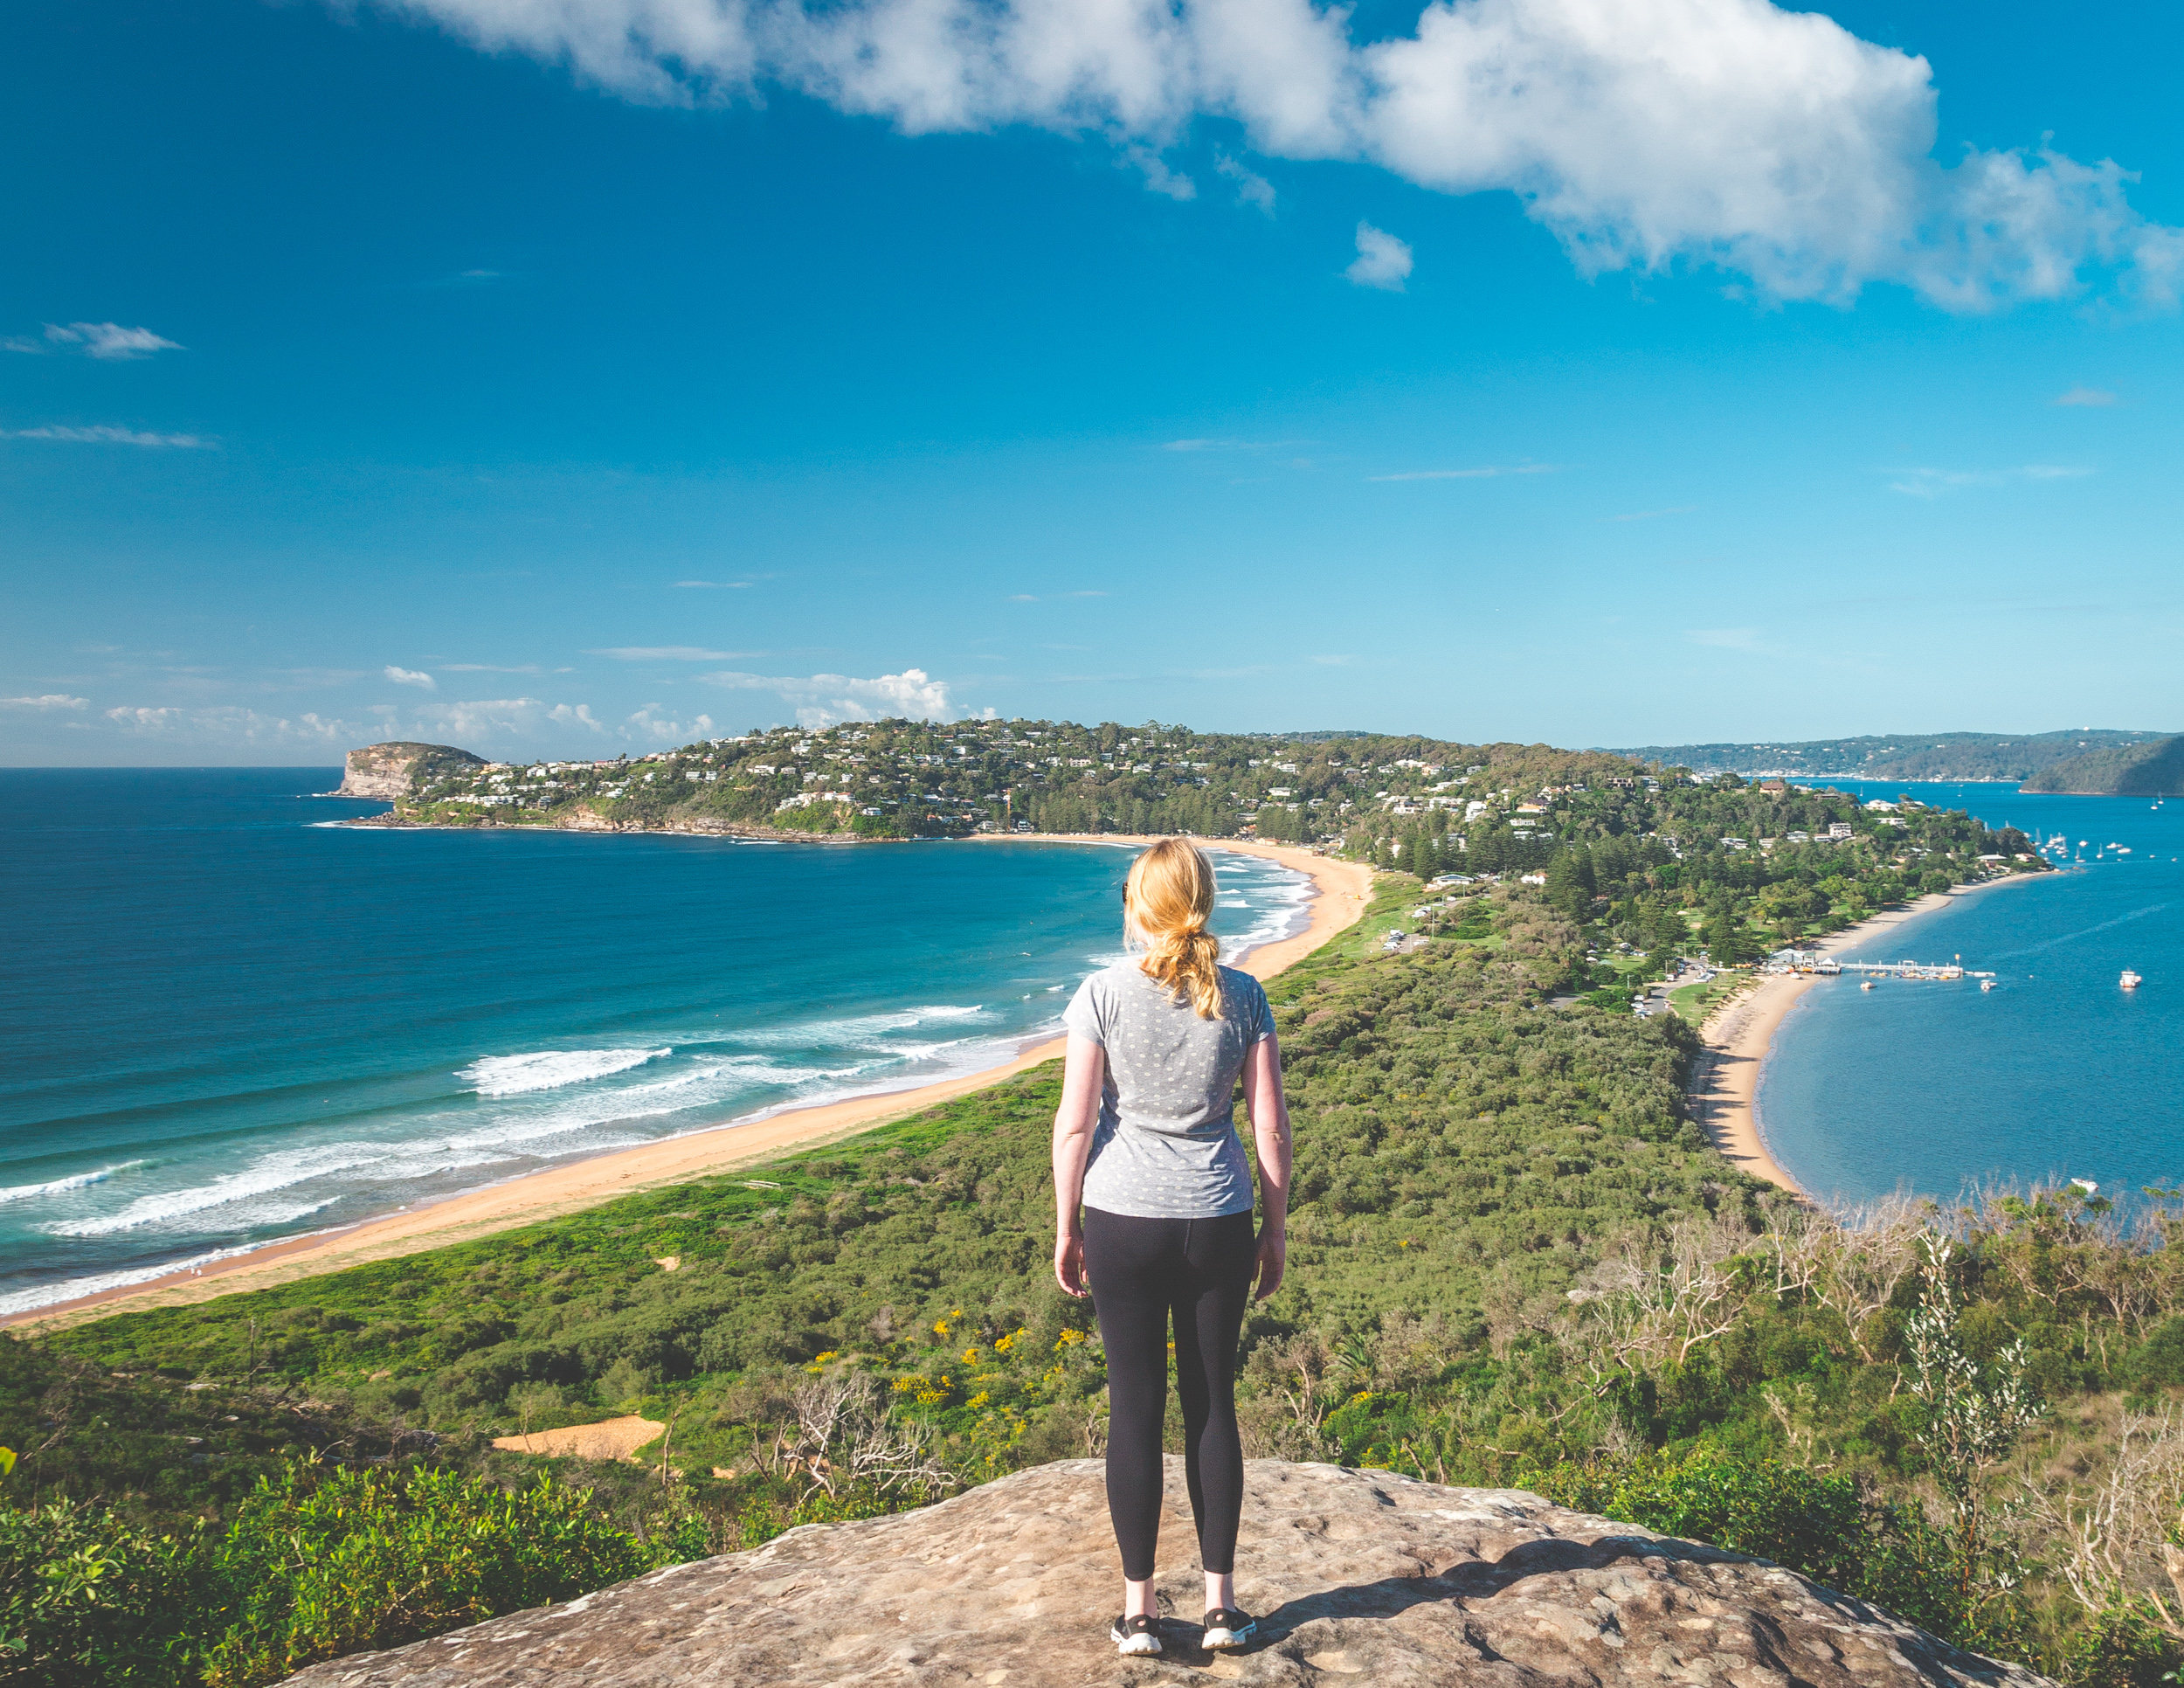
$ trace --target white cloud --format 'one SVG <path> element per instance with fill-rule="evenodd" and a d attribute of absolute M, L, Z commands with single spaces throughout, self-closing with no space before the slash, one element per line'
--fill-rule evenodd
<path fill-rule="evenodd" d="M 1357 259 L 1343 272 L 1356 285 L 1400 292 L 1413 267 L 1412 248 L 1404 241 L 1361 220 L 1356 230 Z"/>
<path fill-rule="evenodd" d="M 572 706 L 558 704 L 548 713 L 548 719 L 559 725 L 579 725 L 595 732 L 605 732 L 605 726 L 593 716 L 589 706 L 582 704 Z"/>
<path fill-rule="evenodd" d="M 1215 168 L 1218 174 L 1236 183 L 1238 203 L 1253 206 L 1269 217 L 1275 213 L 1276 201 L 1275 190 L 1267 179 L 1226 152 L 1216 153 Z"/>
<path fill-rule="evenodd" d="M 2073 388 L 2058 396 L 2053 402 L 2058 407 L 2107 407 L 2117 404 L 2117 395 L 2113 392 L 2079 385 Z"/>
<path fill-rule="evenodd" d="M 1560 466 L 1549 464 L 1522 464 L 1512 466 L 1486 466 L 1472 467 L 1398 473 L 1366 477 L 1370 481 L 1378 482 L 1484 479 L 1516 475 L 1528 475 L 1558 472 Z"/>
<path fill-rule="evenodd" d="M 2047 149 L 1970 150 L 1949 168 L 1935 160 L 1936 92 L 1925 59 L 1860 39 L 1826 16 L 1752 0 L 1432 0 L 1409 33 L 1361 44 L 1349 35 L 1350 9 L 1300 0 L 846 0 L 819 8 L 788 0 L 409 0 L 404 9 L 434 18 L 485 49 L 526 51 L 632 99 L 674 105 L 754 100 L 782 86 L 916 134 L 1028 126 L 1105 141 L 1166 192 L 1185 181 L 1159 162 L 1202 117 L 1233 121 L 1262 156 L 1370 163 L 1435 191 L 1514 193 L 1586 273 L 1696 262 L 1745 276 L 1761 297 L 1847 299 L 1876 280 L 1902 283 L 1950 310 L 1985 310 L 2017 299 L 2064 297 L 2105 274 L 2119 296 L 2168 307 L 2184 279 L 2184 232 L 2148 223 L 2126 204 L 2130 174 L 2111 162 L 2088 166 Z"/>
<path fill-rule="evenodd" d="M 699 579 L 686 579 L 672 583 L 676 589 L 713 589 L 729 590 L 748 588 L 752 583 L 749 580 L 723 582 Z"/>
<path fill-rule="evenodd" d="M 729 671 L 699 676 L 707 682 L 733 689 L 771 693 L 792 708 L 800 724 L 822 727 L 840 721 L 896 717 L 949 721 L 975 713 L 952 702 L 947 681 L 932 680 L 923 669 L 908 668 L 900 673 L 867 679 L 824 674 L 805 677 L 772 677 Z"/>
<path fill-rule="evenodd" d="M 163 434 L 103 425 L 86 427 L 60 425 L 49 425 L 12 431 L 0 430 L 0 438 L 93 444 L 119 444 L 160 448 L 190 449 L 211 449 L 216 442 L 204 437 L 181 433 Z"/>
<path fill-rule="evenodd" d="M 420 671 L 409 670 L 390 664 L 383 668 L 384 678 L 391 682 L 418 688 L 429 692 L 437 690 L 437 683 L 431 674 Z"/>
<path fill-rule="evenodd" d="M 688 646 L 667 646 L 638 647 L 613 647 L 590 649 L 584 654 L 603 655 L 630 661 L 695 661 L 735 660 L 753 655 L 758 653 L 719 651 Z"/>
<path fill-rule="evenodd" d="M 88 699 L 62 694 L 0 697 L 0 707 L 17 708 L 47 711 L 59 709 L 80 710 L 88 707 Z"/>
<path fill-rule="evenodd" d="M 238 705 L 199 708 L 125 706 L 107 709 L 103 717 L 122 730 L 133 733 L 188 737 L 252 744 L 301 744 L 322 745 L 363 742 L 363 730 L 354 724 L 307 712 L 294 717 L 270 716 Z"/>
<path fill-rule="evenodd" d="M 113 361 L 141 359 L 161 350 L 183 349 L 180 345 L 142 327 L 128 328 L 111 322 L 77 322 L 65 325 L 45 324 L 42 342 L 15 336 L 0 342 L 8 350 L 37 354 L 54 350 L 75 351 L 97 359 Z"/>
<path fill-rule="evenodd" d="M 2095 473 L 2091 467 L 2052 465 L 2030 465 L 1994 470 L 1946 470 L 1931 467 L 1898 468 L 1886 471 L 1897 478 L 1890 481 L 1891 489 L 1911 495 L 1932 498 L 1947 492 L 1976 487 L 1996 487 L 2025 482 L 2041 482 L 2081 478 Z"/>
<path fill-rule="evenodd" d="M 710 716 L 700 713 L 687 723 L 661 713 L 660 705 L 648 705 L 628 716 L 624 737 L 645 742 L 671 744 L 684 744 L 712 734 L 716 729 Z"/>

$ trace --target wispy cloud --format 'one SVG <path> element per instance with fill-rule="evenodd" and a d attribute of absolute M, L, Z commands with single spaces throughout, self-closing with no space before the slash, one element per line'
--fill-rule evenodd
<path fill-rule="evenodd" d="M 1461 468 L 1406 472 L 1370 476 L 1367 481 L 1376 482 L 1399 482 L 1428 481 L 1469 480 L 1558 473 L 1561 466 L 1551 464 L 1521 464 L 1510 466 L 1487 466 Z"/>
<path fill-rule="evenodd" d="M 686 722 L 663 710 L 660 704 L 649 704 L 627 716 L 624 736 L 651 743 L 666 744 L 684 743 L 715 732 L 715 724 L 708 714 L 698 714 Z"/>
<path fill-rule="evenodd" d="M 0 342 L 0 349 L 19 353 L 38 354 L 72 352 L 106 361 L 127 361 L 144 358 L 162 350 L 183 349 L 178 344 L 142 327 L 129 328 L 110 322 L 98 323 L 45 324 L 42 340 L 14 336 Z"/>
<path fill-rule="evenodd" d="M 1357 257 L 1343 273 L 1353 284 L 1383 290 L 1403 291 L 1413 266 L 1413 249 L 1403 240 L 1361 220 L 1356 230 Z"/>
<path fill-rule="evenodd" d="M 1274 214 L 1276 202 L 1275 190 L 1268 180 L 1226 152 L 1216 152 L 1215 169 L 1219 175 L 1236 183 L 1238 202 L 1253 206 L 1269 217 Z"/>
<path fill-rule="evenodd" d="M 1289 448 L 1310 442 L 1293 440 L 1278 440 L 1264 441 L 1209 437 L 1181 439 L 1163 443 L 1162 450 L 1178 453 L 1235 452 L 1253 453 Z"/>
<path fill-rule="evenodd" d="M 892 716 L 947 721 L 978 713 L 952 701 L 948 682 L 932 679 L 925 670 L 913 668 L 869 679 L 825 674 L 804 677 L 770 676 L 725 671 L 699 676 L 708 683 L 735 690 L 771 693 L 792 709 L 799 724 L 818 727 L 845 720 L 868 720 Z M 987 709 L 983 715 L 990 719 L 995 712 Z"/>
<path fill-rule="evenodd" d="M 726 661 L 747 658 L 762 653 L 721 651 L 690 646 L 611 647 L 588 649 L 584 654 L 601 655 L 628 661 Z"/>
<path fill-rule="evenodd" d="M 1759 634 L 1757 629 L 1745 627 L 1696 630 L 1688 630 L 1685 636 L 1691 643 L 1711 647 L 1743 651 L 1755 651 L 1759 648 Z"/>
<path fill-rule="evenodd" d="M 294 716 L 271 716 L 244 707 L 122 706 L 104 710 L 103 718 L 124 732 L 256 744 L 332 744 L 355 742 L 370 730 L 359 725 L 308 712 Z"/>
<path fill-rule="evenodd" d="M 726 582 L 699 579 L 684 579 L 673 583 L 674 587 L 680 589 L 711 589 L 731 590 L 749 587 L 752 583 L 748 580 L 729 581 Z"/>
<path fill-rule="evenodd" d="M 64 694 L 56 693 L 34 695 L 0 697 L 0 707 L 31 709 L 42 711 L 60 710 L 80 710 L 88 707 L 89 699 Z"/>
<path fill-rule="evenodd" d="M 213 449 L 217 442 L 206 437 L 185 433 L 160 433 L 107 425 L 75 426 L 54 425 L 19 430 L 0 430 L 0 438 L 70 443 L 127 445 L 144 447 L 184 449 Z"/>
<path fill-rule="evenodd" d="M 1896 468 L 1883 471 L 1895 478 L 1889 483 L 1893 490 L 1911 495 L 1931 498 L 1968 488 L 1989 488 L 2028 482 L 2044 482 L 2091 476 L 2095 470 L 2083 466 L 2029 465 L 1996 470 L 1949 470 L 1930 467 Z"/>
<path fill-rule="evenodd" d="M 1621 522 L 1642 521 L 1695 512 L 1698 506 L 1681 506 L 1615 515 L 1607 519 Z"/>
<path fill-rule="evenodd" d="M 2065 391 L 2052 401 L 2055 405 L 2064 407 L 2108 407 L 2117 404 L 2117 395 L 2113 392 L 2080 385 Z"/>
<path fill-rule="evenodd" d="M 430 692 L 437 690 L 437 683 L 432 675 L 427 672 L 410 670 L 390 664 L 383 668 L 384 678 L 391 682 Z"/>
<path fill-rule="evenodd" d="M 466 673 L 489 673 L 533 675 L 542 675 L 549 671 L 538 665 L 502 666 L 475 663 L 447 663 L 439 665 L 439 672 L 451 674 Z M 556 673 L 567 673 L 574 670 L 564 668 L 551 671 Z"/>

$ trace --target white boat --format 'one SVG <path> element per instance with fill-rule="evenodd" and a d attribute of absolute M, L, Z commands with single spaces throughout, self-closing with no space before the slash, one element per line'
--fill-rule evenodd
<path fill-rule="evenodd" d="M 1860 987 L 1862 991 L 1870 992 L 1876 988 L 1876 982 L 1870 979 L 1863 981 Z"/>
<path fill-rule="evenodd" d="M 2127 968 L 2122 972 L 2119 979 L 2119 987 L 2125 991 L 2135 990 L 2142 982 L 2142 977 L 2133 970 Z"/>
<path fill-rule="evenodd" d="M 1982 993 L 1990 992 L 1995 987 L 1993 979 L 1981 980 L 1980 987 Z"/>

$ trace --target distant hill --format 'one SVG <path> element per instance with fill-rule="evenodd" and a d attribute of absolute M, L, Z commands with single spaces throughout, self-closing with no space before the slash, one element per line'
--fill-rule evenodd
<path fill-rule="evenodd" d="M 2061 793 L 2145 796 L 2184 795 L 2184 736 L 2176 736 L 2146 744 L 2102 748 L 2048 765 L 2024 784 L 2025 791 Z"/>
<path fill-rule="evenodd" d="M 1634 747 L 1612 753 L 1698 771 L 1717 771 L 1742 774 L 1825 776 L 1915 781 L 2027 781 L 2041 771 L 2090 753 L 2126 753 L 2174 740 L 2156 730 L 2080 729 L 2026 736 L 1964 732 L 1912 733 L 1786 743 L 1741 743 Z M 2079 787 L 2032 787 L 2058 790 Z"/>

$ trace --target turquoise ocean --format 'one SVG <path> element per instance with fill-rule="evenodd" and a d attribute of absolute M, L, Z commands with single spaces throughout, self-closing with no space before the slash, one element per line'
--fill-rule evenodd
<path fill-rule="evenodd" d="M 622 1147 L 842 1097 L 915 1086 L 991 1067 L 1054 1031 L 1075 984 L 1121 952 L 1119 891 L 1130 853 L 1109 846 L 998 842 L 831 846 L 552 833 L 357 830 L 328 824 L 386 806 L 310 796 L 338 782 L 338 769 L 0 771 L 0 1313 L 19 1311 Z M 1273 863 L 1223 852 L 1215 927 L 1229 958 L 1303 928 L 1310 882 Z"/>
<path fill-rule="evenodd" d="M 2184 800 L 2028 795 L 2011 785 L 1814 781 L 1868 798 L 1907 795 L 2056 842 L 2049 857 L 2062 871 L 1959 896 L 1853 953 L 1863 960 L 1951 961 L 1996 975 L 1992 991 L 1976 982 L 1883 981 L 1867 993 L 1853 979 L 1820 980 L 1784 1016 L 1762 1071 L 1758 1100 L 1761 1129 L 1778 1161 L 1818 1199 L 1854 1202 L 1904 1189 L 1948 1200 L 1980 1184 L 2079 1177 L 2126 1199 L 2157 1181 L 2184 1182 Z M 2125 968 L 2144 976 L 2136 991 L 2119 986 Z"/>

